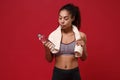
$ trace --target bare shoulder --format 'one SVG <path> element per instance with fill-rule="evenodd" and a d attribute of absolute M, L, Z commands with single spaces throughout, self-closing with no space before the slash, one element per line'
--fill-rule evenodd
<path fill-rule="evenodd" d="M 80 32 L 80 34 L 83 40 L 85 40 L 86 43 L 87 38 L 85 33 L 84 32 Z"/>

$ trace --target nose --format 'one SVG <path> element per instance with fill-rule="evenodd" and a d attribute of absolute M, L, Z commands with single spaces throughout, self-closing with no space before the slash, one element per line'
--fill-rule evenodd
<path fill-rule="evenodd" d="M 61 21 L 61 24 L 64 24 L 65 22 L 63 18 Z"/>

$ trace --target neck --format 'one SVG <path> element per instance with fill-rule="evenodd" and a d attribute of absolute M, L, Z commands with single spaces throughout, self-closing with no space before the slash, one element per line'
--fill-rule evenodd
<path fill-rule="evenodd" d="M 69 33 L 73 31 L 72 28 L 72 26 L 65 29 L 60 30 L 64 33 Z"/>

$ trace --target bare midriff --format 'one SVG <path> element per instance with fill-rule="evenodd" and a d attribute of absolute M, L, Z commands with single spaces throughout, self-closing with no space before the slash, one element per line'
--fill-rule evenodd
<path fill-rule="evenodd" d="M 55 59 L 55 67 L 62 69 L 67 69 L 65 70 L 69 69 L 73 69 L 77 67 L 78 67 L 78 61 L 77 57 L 76 59 L 74 55 L 58 55 L 60 56 L 56 56 Z"/>

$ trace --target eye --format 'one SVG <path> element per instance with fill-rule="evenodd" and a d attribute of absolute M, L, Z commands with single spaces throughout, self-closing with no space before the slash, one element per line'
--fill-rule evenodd
<path fill-rule="evenodd" d="M 70 18 L 65 18 L 65 20 L 68 20 Z"/>
<path fill-rule="evenodd" d="M 60 18 L 59 16 L 59 20 L 62 20 L 61 16 Z"/>
<path fill-rule="evenodd" d="M 66 20 L 67 20 L 70 18 L 68 17 L 63 18 Z"/>

